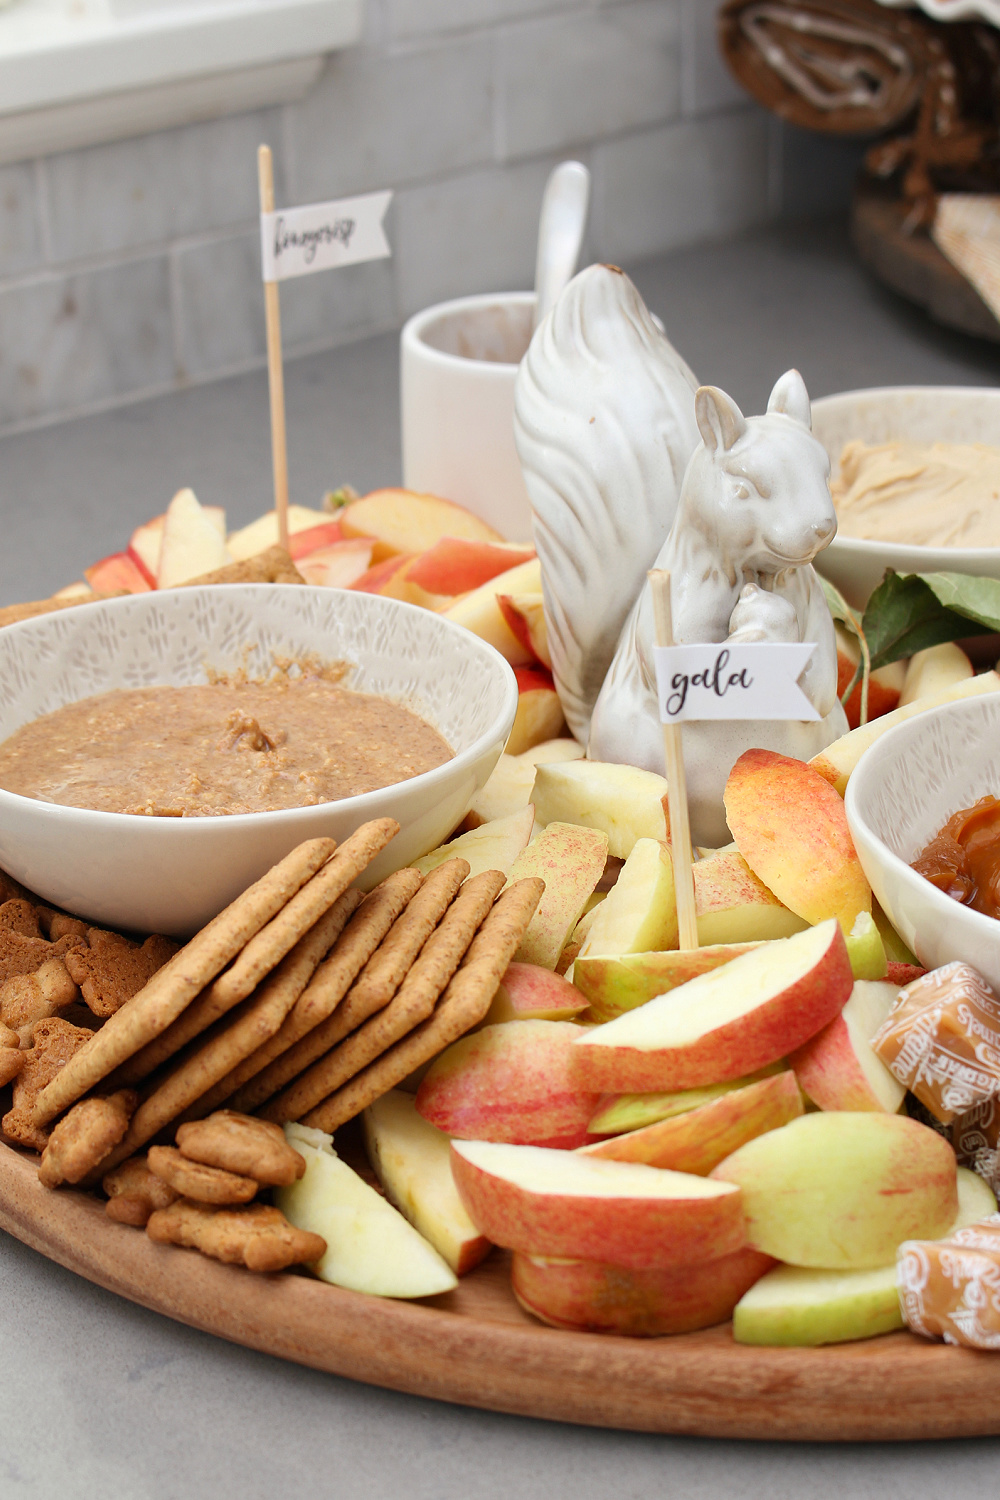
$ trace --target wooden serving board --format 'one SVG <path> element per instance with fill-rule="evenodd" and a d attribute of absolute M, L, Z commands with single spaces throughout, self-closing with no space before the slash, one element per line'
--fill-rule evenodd
<path fill-rule="evenodd" d="M 801 1440 L 870 1440 L 940 1438 L 1000 1433 L 1000 1357 L 924 1342 L 904 1333 L 818 1350 L 749 1348 L 733 1344 L 729 1325 L 686 1336 L 648 1340 L 563 1332 L 543 1327 L 521 1312 L 509 1290 L 506 1258 L 496 1252 L 453 1293 L 415 1305 L 332 1288 L 303 1274 L 257 1275 L 212 1261 L 195 1252 L 151 1243 L 144 1233 L 109 1221 L 97 1199 L 73 1190 L 44 1190 L 36 1179 L 36 1158 L 0 1145 L 0 1227 L 53 1260 L 111 1291 L 191 1326 L 301 1364 L 392 1389 L 487 1409 L 598 1426 L 700 1436 Z"/>

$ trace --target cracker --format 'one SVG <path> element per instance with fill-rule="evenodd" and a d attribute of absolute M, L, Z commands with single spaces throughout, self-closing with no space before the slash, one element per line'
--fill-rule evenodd
<path fill-rule="evenodd" d="M 258 1183 L 250 1177 L 187 1159 L 176 1147 L 154 1146 L 149 1149 L 147 1160 L 150 1171 L 170 1185 L 179 1195 L 199 1202 L 220 1205 L 246 1204 L 255 1197 L 258 1190 Z"/>
<path fill-rule="evenodd" d="M 74 1002 L 79 996 L 79 990 L 69 972 L 64 958 L 54 957 L 44 963 L 33 973 L 14 977 L 0 984 L 0 1019 L 7 1027 L 18 1029 L 30 1023 L 56 1014 Z"/>
<path fill-rule="evenodd" d="M 130 1002 L 108 1019 L 57 1078 L 41 1091 L 33 1106 L 33 1122 L 38 1127 L 48 1123 L 170 1025 L 195 996 L 230 962 L 330 856 L 335 846 L 331 839 L 314 839 L 301 844 L 226 908 L 159 970 Z"/>
<path fill-rule="evenodd" d="M 73 1025 L 59 1017 L 52 1017 L 34 1023 L 31 1047 L 26 1050 L 24 1066 L 14 1081 L 13 1106 L 0 1122 L 5 1135 L 22 1145 L 41 1151 L 46 1145 L 49 1133 L 33 1122 L 33 1110 L 38 1095 L 91 1039 L 93 1032 Z"/>
<path fill-rule="evenodd" d="M 431 1016 L 374 1062 L 303 1117 L 303 1123 L 332 1133 L 481 1021 L 487 1013 L 501 979 L 529 923 L 543 891 L 544 882 L 534 877 L 518 881 L 501 895 L 473 941 L 464 960 Z"/>
<path fill-rule="evenodd" d="M 137 1096 L 133 1091 L 123 1090 L 106 1097 L 93 1097 L 78 1101 L 54 1127 L 43 1152 L 38 1175 L 43 1186 L 54 1188 L 62 1182 L 77 1183 L 87 1176 L 123 1137 L 137 1102 Z"/>
<path fill-rule="evenodd" d="M 296 568 L 288 551 L 277 544 L 250 558 L 232 563 L 212 572 L 185 581 L 180 587 L 188 587 L 234 583 L 280 583 L 305 584 L 306 580 Z"/>
<path fill-rule="evenodd" d="M 105 1018 L 113 1014 L 142 989 L 152 977 L 178 950 L 178 944 L 165 937 L 156 935 L 148 936 L 140 947 L 117 933 L 91 927 L 87 933 L 87 945 L 75 948 L 66 955 L 65 966 L 70 976 L 80 988 L 83 1000 L 94 1015 Z"/>
<path fill-rule="evenodd" d="M 32 903 L 24 899 L 12 898 L 0 902 L 0 930 L 14 932 L 26 937 L 37 938 L 42 935 L 36 910 Z"/>
<path fill-rule="evenodd" d="M 115 1074 L 116 1081 L 129 1085 L 136 1085 L 151 1075 L 167 1060 L 177 1055 L 239 1001 L 235 1000 L 221 1008 L 215 987 L 211 986 L 184 1010 L 175 1022 L 126 1062 Z M 349 889 L 338 898 L 321 920 L 324 924 L 322 934 L 329 934 L 331 944 L 361 899 L 361 894 Z M 321 935 L 318 922 L 312 930 L 317 937 Z"/>
<path fill-rule="evenodd" d="M 199 1116 L 209 1112 L 213 1105 L 200 1103 L 204 1096 L 241 1061 L 273 1034 L 296 1001 L 331 942 L 336 916 L 331 910 L 305 934 L 248 1001 L 205 1041 L 181 1058 L 141 1104 L 131 1122 L 127 1135 L 104 1165 L 105 1172 L 146 1143 L 199 1100 Z"/>
<path fill-rule="evenodd" d="M 311 1053 L 302 1060 L 298 1048 L 308 1047 L 307 1037 L 333 1013 L 402 910 L 420 886 L 422 877 L 416 870 L 404 869 L 390 876 L 370 892 L 276 1035 L 230 1075 L 230 1108 L 244 1112 L 252 1111 L 328 1048 L 322 1044 L 318 1053 Z"/>
<path fill-rule="evenodd" d="M 232 1209 L 213 1208 L 180 1198 L 168 1208 L 152 1213 L 145 1229 L 150 1238 L 159 1243 L 169 1243 L 197 1249 L 206 1255 L 229 1264 L 243 1264 L 249 1269 L 263 1272 L 280 1271 L 291 1265 L 314 1263 L 326 1253 L 327 1243 L 321 1236 L 293 1227 L 277 1208 L 260 1204 Z"/>
<path fill-rule="evenodd" d="M 265 1117 L 277 1123 L 298 1119 L 374 1061 L 431 1015 L 438 997 L 445 990 L 506 880 L 501 872 L 489 871 L 467 881 L 416 960 L 398 991 L 385 1009 L 368 1019 L 290 1085 L 264 1112 Z M 347 1009 L 350 996 L 338 1016 Z"/>
<path fill-rule="evenodd" d="M 306 1160 L 287 1141 L 282 1130 L 274 1124 L 229 1110 L 220 1110 L 201 1120 L 180 1125 L 176 1133 L 176 1143 L 182 1155 L 190 1160 L 254 1179 L 261 1186 L 287 1186 L 301 1178 L 306 1170 Z"/>
<path fill-rule="evenodd" d="M 180 1196 L 168 1183 L 151 1173 L 145 1156 L 136 1156 L 127 1160 L 103 1178 L 102 1187 L 109 1200 L 105 1207 L 106 1215 L 115 1221 L 143 1229 L 153 1211 L 167 1207 Z"/>

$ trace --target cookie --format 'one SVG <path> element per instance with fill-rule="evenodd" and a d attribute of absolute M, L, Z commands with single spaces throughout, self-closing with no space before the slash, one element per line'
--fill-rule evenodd
<path fill-rule="evenodd" d="M 151 935 L 139 946 L 117 933 L 91 927 L 87 932 L 87 943 L 71 950 L 64 960 L 67 971 L 81 991 L 83 1000 L 94 1015 L 105 1018 L 113 1014 L 142 989 L 152 977 L 178 950 L 178 944 L 163 936 Z"/>
<path fill-rule="evenodd" d="M 0 931 L 14 932 L 26 937 L 37 938 L 42 936 L 38 915 L 32 903 L 24 899 L 12 898 L 0 902 Z"/>
<path fill-rule="evenodd" d="M 0 1124 L 5 1135 L 19 1144 L 41 1151 L 47 1143 L 49 1133 L 33 1122 L 34 1105 L 40 1093 L 91 1039 L 93 1034 L 88 1030 L 71 1024 L 58 1016 L 41 1020 L 34 1024 L 31 1047 L 26 1050 L 23 1066 L 14 1081 L 12 1109 L 4 1116 Z"/>
<path fill-rule="evenodd" d="M 220 1110 L 201 1120 L 180 1125 L 176 1133 L 176 1143 L 183 1156 L 190 1160 L 254 1179 L 261 1185 L 286 1186 L 303 1177 L 306 1167 L 305 1159 L 287 1141 L 282 1130 L 274 1124 L 229 1110 Z"/>
<path fill-rule="evenodd" d="M 13 977 L 0 983 L 0 1021 L 9 1028 L 17 1030 L 31 1023 L 56 1014 L 79 998 L 79 989 L 67 969 L 65 958 L 53 956 L 32 973 Z"/>
<path fill-rule="evenodd" d="M 280 1271 L 291 1265 L 315 1263 L 326 1253 L 327 1243 L 321 1236 L 294 1228 L 277 1208 L 259 1204 L 230 1209 L 213 1208 L 181 1198 L 165 1209 L 153 1212 L 145 1229 L 151 1240 L 198 1249 L 205 1255 L 229 1264 L 244 1264 L 248 1269 L 264 1272 Z"/>
<path fill-rule="evenodd" d="M 101 1185 L 109 1200 L 105 1207 L 107 1216 L 117 1222 L 143 1229 L 153 1211 L 167 1207 L 180 1196 L 167 1182 L 151 1173 L 145 1156 L 134 1156 L 106 1175 Z"/>
<path fill-rule="evenodd" d="M 137 1102 L 137 1094 L 124 1090 L 106 1097 L 92 1097 L 78 1102 L 53 1128 L 43 1152 L 38 1175 L 43 1186 L 53 1188 L 64 1182 L 77 1183 L 90 1174 L 96 1166 L 123 1137 Z"/>
<path fill-rule="evenodd" d="M 255 1197 L 258 1190 L 258 1183 L 250 1177 L 187 1159 L 175 1147 L 154 1146 L 148 1151 L 147 1162 L 150 1171 L 174 1189 L 178 1195 L 201 1203 L 228 1205 L 247 1203 Z"/>

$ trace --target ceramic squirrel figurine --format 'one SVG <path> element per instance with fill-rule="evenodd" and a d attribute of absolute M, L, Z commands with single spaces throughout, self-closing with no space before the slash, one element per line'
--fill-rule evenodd
<path fill-rule="evenodd" d="M 571 298 L 574 316 L 560 318 L 562 297 L 534 339 L 517 381 L 515 433 L 535 520 L 556 684 L 571 728 L 592 759 L 632 764 L 663 773 L 663 744 L 655 691 L 653 614 L 645 570 L 654 565 L 671 571 L 676 642 L 771 641 L 812 642 L 817 647 L 798 683 L 821 718 L 814 721 L 711 721 L 684 724 L 683 741 L 693 842 L 714 847 L 729 842 L 722 797 L 729 770 L 743 750 L 757 745 L 807 760 L 848 729 L 837 695 L 836 647 L 832 621 L 811 562 L 836 534 L 836 519 L 828 486 L 829 459 L 811 430 L 810 403 L 801 375 L 791 370 L 776 383 L 765 415 L 746 419 L 726 393 L 706 386 L 693 393 L 686 365 L 656 346 L 658 385 L 652 392 L 642 347 L 623 339 L 630 358 L 615 381 L 605 378 L 617 398 L 611 419 L 604 415 L 590 351 L 596 331 L 582 348 L 580 311 L 593 287 L 609 285 L 596 275 Z M 603 316 L 645 326 L 630 298 L 617 286 L 602 305 Z M 583 423 L 596 429 L 590 449 L 565 459 L 571 437 Z M 656 551 L 650 546 L 668 511 L 666 537 Z M 617 623 L 620 629 L 609 658 L 605 642 Z M 641 393 L 633 405 L 628 396 L 633 379 Z M 679 496 L 670 481 L 683 471 Z M 616 340 L 606 333 L 599 342 L 612 349 Z M 686 400 L 694 431 L 682 419 Z"/>

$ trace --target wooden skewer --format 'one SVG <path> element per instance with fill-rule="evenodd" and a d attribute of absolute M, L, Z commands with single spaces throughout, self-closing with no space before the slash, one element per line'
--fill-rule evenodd
<path fill-rule="evenodd" d="M 671 847 L 677 906 L 680 950 L 690 950 L 699 947 L 688 805 L 680 723 L 663 723 L 664 754 L 668 789 Z M 674 644 L 672 617 L 670 572 L 664 570 L 652 570 L 647 574 L 651 589 L 657 645 L 670 646 Z"/>
<path fill-rule="evenodd" d="M 274 497 L 280 547 L 288 550 L 288 476 L 285 408 L 278 282 L 270 281 L 264 283 L 267 352 L 270 406 Z M 274 213 L 274 191 L 272 154 L 268 145 L 260 145 L 258 151 L 258 171 L 260 210 L 264 213 Z"/>

